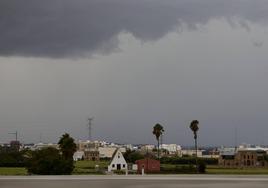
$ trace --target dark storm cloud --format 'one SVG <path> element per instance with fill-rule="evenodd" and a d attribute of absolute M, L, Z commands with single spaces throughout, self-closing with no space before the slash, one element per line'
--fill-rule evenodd
<path fill-rule="evenodd" d="M 29 0 L 25 1 L 17 0 L 2 0 L 0 3 L 0 56 L 12 56 L 16 55 L 23 56 L 46 57 L 62 58 L 63 57 L 75 57 L 96 52 L 109 52 L 117 47 L 118 43 L 117 36 L 120 32 L 130 32 L 137 38 L 145 41 L 152 40 L 156 40 L 160 38 L 183 22 L 188 24 L 189 28 L 194 29 L 196 24 L 205 24 L 209 19 L 220 17 L 230 18 L 233 16 L 241 17 L 254 22 L 263 22 L 268 18 L 267 1 L 263 0 L 232 0 L 228 1 L 220 0 L 167 0 L 163 1 L 157 0 L 44 0 Z M 241 25 L 249 29 L 245 22 L 241 22 Z"/>

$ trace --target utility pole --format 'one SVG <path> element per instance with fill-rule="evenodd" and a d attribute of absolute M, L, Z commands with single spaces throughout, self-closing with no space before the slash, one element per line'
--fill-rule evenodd
<path fill-rule="evenodd" d="M 42 143 L 42 133 L 40 133 L 39 138 L 39 143 Z"/>
<path fill-rule="evenodd" d="M 237 144 L 238 144 L 237 141 L 237 133 L 238 135 L 237 131 L 237 127 L 235 127 L 235 152 L 236 152 L 238 147 Z"/>
<path fill-rule="evenodd" d="M 163 134 L 161 134 L 160 139 L 160 147 L 161 145 L 160 155 L 162 155 L 163 147 Z"/>
<path fill-rule="evenodd" d="M 15 135 L 16 141 L 19 139 L 17 139 L 18 137 L 18 132 L 17 131 L 12 133 L 7 133 L 10 134 Z"/>
<path fill-rule="evenodd" d="M 88 132 L 89 130 L 88 135 L 88 140 L 91 140 L 92 138 L 92 122 L 94 118 L 92 117 L 90 118 L 88 118 Z"/>

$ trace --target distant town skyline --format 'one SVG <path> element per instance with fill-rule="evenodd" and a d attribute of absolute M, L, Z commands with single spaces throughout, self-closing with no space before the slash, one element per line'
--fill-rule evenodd
<path fill-rule="evenodd" d="M 63 133 L 67 132 L 76 139 L 88 139 L 87 118 L 94 117 L 92 124 L 92 138 L 121 143 L 141 143 L 156 144 L 152 129 L 155 124 L 160 123 L 164 128 L 164 143 L 174 143 L 182 145 L 193 145 L 193 136 L 189 126 L 191 121 L 196 119 L 200 122 L 198 136 L 199 146 L 216 145 L 233 145 L 244 142 L 259 145 L 268 145 L 267 135 L 268 89 L 267 83 L 268 77 L 268 34 L 268 2 L 261 0 L 199 0 L 92 0 L 88 1 L 80 0 L 30 0 L 26 2 L 2 0 L 0 6 L 0 142 L 7 142 L 14 139 L 14 135 L 7 134 L 18 131 L 18 138 L 26 143 L 39 142 L 41 133 L 43 142 L 56 142 Z"/>

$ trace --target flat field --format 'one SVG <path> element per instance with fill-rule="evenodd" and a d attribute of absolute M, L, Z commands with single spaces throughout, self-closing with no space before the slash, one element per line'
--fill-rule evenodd
<path fill-rule="evenodd" d="M 0 175 L 27 175 L 27 170 L 25 168 L 21 167 L 0 167 Z"/>
<path fill-rule="evenodd" d="M 223 168 L 216 166 L 208 166 L 207 169 L 207 174 L 233 174 L 240 175 L 238 174 L 247 175 L 267 175 L 268 173 L 268 168 L 244 168 L 240 169 L 236 168 Z"/>
<path fill-rule="evenodd" d="M 104 172 L 109 164 L 109 162 L 107 161 L 79 161 L 75 162 L 75 170 L 74 168 L 73 174 L 79 175 L 86 174 L 104 174 Z"/>
<path fill-rule="evenodd" d="M 109 163 L 108 161 L 77 161 L 79 162 L 75 162 L 75 168 L 73 172 L 74 175 L 99 175 L 104 174 L 105 170 L 106 170 Z M 215 165 L 208 165 L 207 168 L 207 173 L 205 174 L 219 174 L 242 175 L 268 175 L 268 168 L 246 168 L 242 169 L 230 168 L 222 168 Z M 25 168 L 21 167 L 0 167 L 0 175 L 27 175 L 27 171 Z M 166 169 L 170 169 L 170 170 L 178 168 L 178 165 L 164 164 L 160 165 Z M 184 165 L 182 166 L 186 166 L 188 165 Z M 95 166 L 98 165 L 98 167 Z"/>

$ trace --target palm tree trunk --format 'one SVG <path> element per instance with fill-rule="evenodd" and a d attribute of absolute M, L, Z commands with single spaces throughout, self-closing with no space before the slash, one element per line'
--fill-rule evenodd
<path fill-rule="evenodd" d="M 195 156 L 196 170 L 198 174 L 198 161 L 197 158 L 198 160 L 197 155 L 197 138 L 195 138 Z"/>
<path fill-rule="evenodd" d="M 160 155 L 159 146 L 159 138 L 158 140 L 158 159 L 160 159 Z"/>

